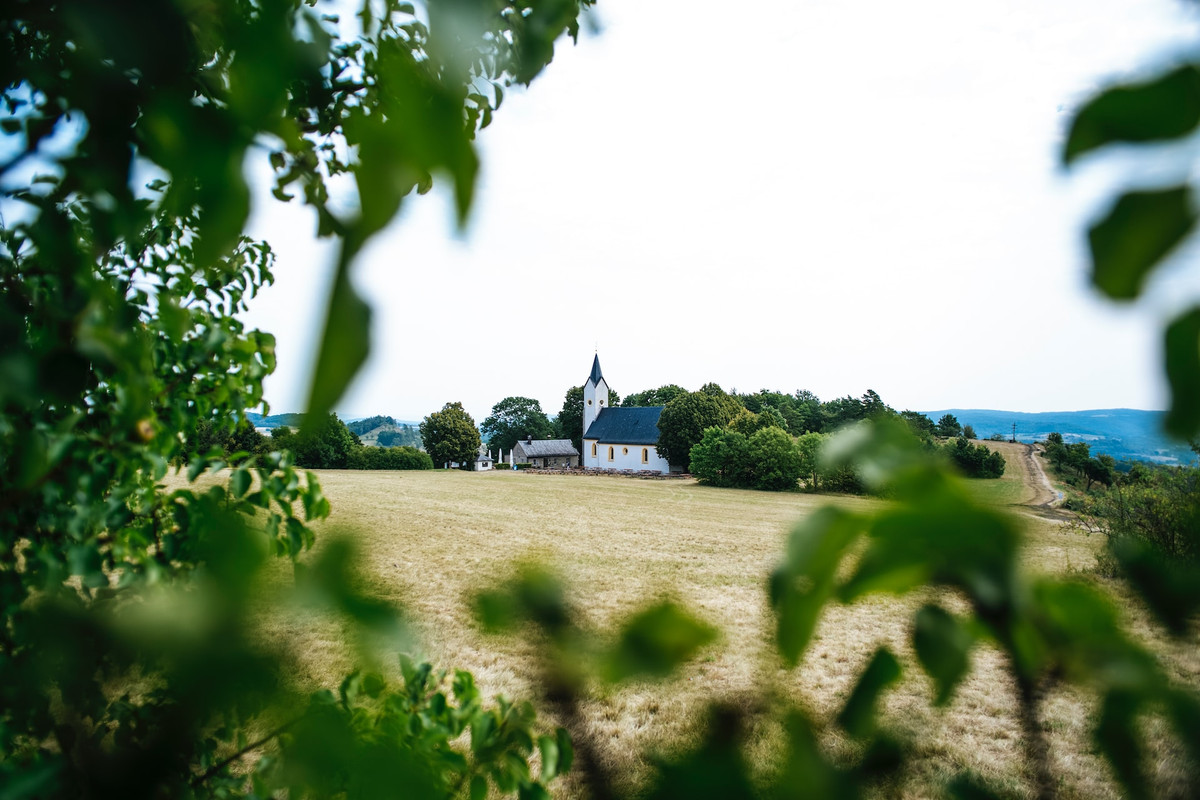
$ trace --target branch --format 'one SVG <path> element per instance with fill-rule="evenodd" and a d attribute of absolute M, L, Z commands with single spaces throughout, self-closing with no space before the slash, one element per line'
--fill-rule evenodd
<path fill-rule="evenodd" d="M 303 717 L 298 717 L 280 726 L 265 736 L 247 745 L 216 764 L 203 773 L 192 780 L 191 787 L 197 788 L 225 768 L 248 753 L 264 745 L 298 723 Z"/>

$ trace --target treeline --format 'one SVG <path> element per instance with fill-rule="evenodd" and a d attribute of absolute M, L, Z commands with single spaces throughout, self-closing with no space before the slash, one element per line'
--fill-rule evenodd
<path fill-rule="evenodd" d="M 676 393 L 665 405 L 659 422 L 658 452 L 672 463 L 681 465 L 704 483 L 720 486 L 781 490 L 795 489 L 802 483 L 810 491 L 862 492 L 864 483 L 852 469 L 825 467 L 820 458 L 821 447 L 834 429 L 865 420 L 901 422 L 930 452 L 939 452 L 968 477 L 991 478 L 1002 476 L 1005 466 L 1004 457 L 983 446 L 970 444 L 954 415 L 947 414 L 936 423 L 915 411 L 896 412 L 871 390 L 858 399 L 847 397 L 821 404 L 811 392 L 788 395 L 763 391 L 752 395 L 728 394 L 715 384 L 707 384 L 696 392 Z M 829 430 L 792 430 L 793 424 L 802 428 L 811 422 Z M 945 444 L 939 444 L 936 437 L 955 437 Z"/>
<path fill-rule="evenodd" d="M 296 431 L 286 426 L 273 428 L 269 436 L 264 435 L 244 419 L 233 432 L 217 431 L 209 421 L 199 421 L 194 432 L 192 452 L 209 454 L 215 447 L 233 464 L 274 451 L 288 450 L 293 454 L 297 466 L 309 469 L 410 470 L 433 469 L 433 463 L 429 455 L 412 446 L 365 446 L 354 432 L 334 414 L 330 414 L 322 423 L 309 430 L 302 428 Z"/>
<path fill-rule="evenodd" d="M 1066 444 L 1061 433 L 1054 432 L 1048 435 L 1047 440 L 1043 444 L 1045 456 L 1063 480 L 1074 485 L 1083 484 L 1084 491 L 1090 491 L 1094 485 L 1112 486 L 1116 475 L 1116 461 L 1110 456 L 1104 454 L 1094 458 L 1090 452 L 1090 446 L 1084 442 Z"/>

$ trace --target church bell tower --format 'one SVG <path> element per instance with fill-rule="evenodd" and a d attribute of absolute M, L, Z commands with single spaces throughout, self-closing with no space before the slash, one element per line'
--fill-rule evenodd
<path fill-rule="evenodd" d="M 589 378 L 583 389 L 583 431 L 585 435 L 592 424 L 609 401 L 609 388 L 603 377 L 597 354 L 594 359 Z"/>

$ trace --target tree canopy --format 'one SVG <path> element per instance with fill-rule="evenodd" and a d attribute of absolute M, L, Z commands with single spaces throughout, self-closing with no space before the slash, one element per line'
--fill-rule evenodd
<path fill-rule="evenodd" d="M 572 386 L 566 391 L 562 407 L 554 421 L 556 435 L 560 438 L 569 439 L 578 452 L 583 453 L 582 438 L 583 407 L 584 399 L 583 388 L 579 386 Z"/>
<path fill-rule="evenodd" d="M 659 419 L 658 426 L 660 432 L 656 451 L 671 464 L 681 466 L 687 471 L 690 467 L 690 454 L 692 447 L 702 439 L 705 429 L 714 427 L 723 428 L 728 424 L 740 406 L 724 393 L 693 392 L 677 397 L 665 406 Z"/>
<path fill-rule="evenodd" d="M 524 397 L 507 397 L 494 405 L 489 416 L 482 421 L 481 429 L 490 449 L 510 450 L 517 441 L 530 437 L 537 439 L 551 438 L 554 434 L 554 427 L 536 399 Z"/>
<path fill-rule="evenodd" d="M 419 427 L 425 450 L 439 469 L 454 461 L 464 468 L 471 468 L 476 460 L 481 444 L 481 437 L 472 417 L 466 412 L 460 402 L 446 403 L 440 411 L 434 412 L 424 418 Z"/>

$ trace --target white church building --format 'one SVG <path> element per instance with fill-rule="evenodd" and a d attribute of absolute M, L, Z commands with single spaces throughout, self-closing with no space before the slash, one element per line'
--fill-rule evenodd
<path fill-rule="evenodd" d="M 580 463 L 586 468 L 606 470 L 656 471 L 665 474 L 672 471 L 668 462 L 657 454 L 656 446 L 659 436 L 658 421 L 664 407 L 613 408 L 608 406 L 609 390 L 596 354 L 589 378 L 583 389 L 583 451 Z"/>

